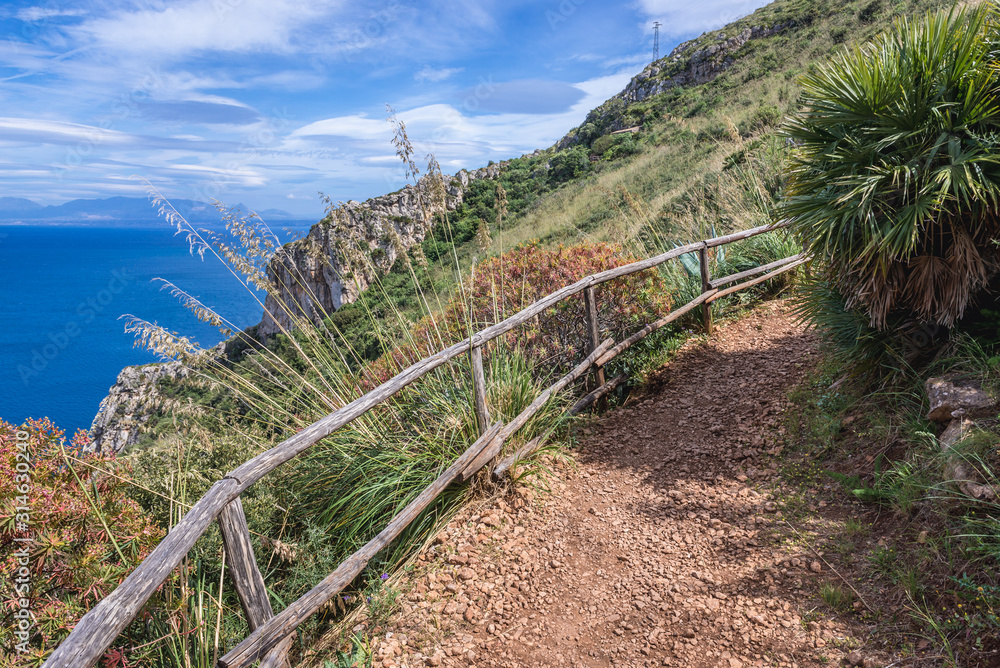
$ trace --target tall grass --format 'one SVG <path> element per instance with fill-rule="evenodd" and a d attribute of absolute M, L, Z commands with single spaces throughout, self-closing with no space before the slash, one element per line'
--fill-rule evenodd
<path fill-rule="evenodd" d="M 788 148 L 775 137 L 745 141 L 733 125 L 727 139 L 718 145 L 723 148 L 719 171 L 710 173 L 689 186 L 681 195 L 673 197 L 668 205 L 656 197 L 650 202 L 621 186 L 612 196 L 615 218 L 611 225 L 618 237 L 626 239 L 626 245 L 638 255 L 658 254 L 684 244 L 776 222 L 775 211 L 781 197 L 784 167 L 788 156 Z M 791 235 L 779 229 L 709 251 L 710 275 L 715 278 L 734 274 L 797 254 L 802 250 Z M 676 304 L 681 306 L 699 296 L 702 290 L 698 254 L 689 253 L 672 262 L 661 265 L 659 270 Z M 734 312 L 765 297 L 781 293 L 793 283 L 796 272 L 789 272 L 759 285 L 714 302 L 713 315 L 720 316 Z M 692 312 L 680 325 L 692 324 L 698 316 Z"/>
<path fill-rule="evenodd" d="M 227 216 L 228 238 L 208 236 L 193 228 L 161 199 L 160 204 L 172 222 L 188 235 L 193 248 L 226 262 L 247 286 L 261 286 L 294 325 L 263 344 L 172 284 L 168 285 L 184 306 L 231 336 L 225 357 L 154 324 L 132 317 L 128 324 L 140 345 L 189 365 L 190 379 L 166 384 L 175 409 L 161 421 L 176 433 L 132 454 L 140 483 L 148 492 L 141 497 L 154 513 L 174 524 L 187 506 L 181 499 L 196 498 L 226 471 L 363 394 L 378 382 L 362 355 L 341 335 L 327 313 L 305 313 L 300 305 L 273 298 L 282 293 L 265 267 L 277 241 L 259 217 Z M 390 518 L 420 493 L 478 437 L 469 369 L 462 360 L 428 375 L 311 448 L 292 465 L 275 472 L 244 495 L 256 553 L 277 610 L 296 599 L 387 524 Z M 165 666 L 204 665 L 239 640 L 246 629 L 230 592 L 219 592 L 207 585 L 223 577 L 218 535 L 214 529 L 200 540 L 188 565 L 177 575 L 174 590 L 153 608 L 166 616 L 157 652 Z M 486 350 L 490 419 L 507 422 L 524 409 L 551 381 L 552 373 L 501 341 Z M 403 536 L 379 556 L 339 602 L 302 629 L 307 635 L 319 633 L 321 619 L 334 620 L 347 612 L 347 602 L 365 601 L 364 590 L 381 573 L 395 568 L 446 521 L 474 487 L 453 487 L 407 529 Z M 369 313 L 372 328 L 379 331 L 385 346 L 425 343 L 412 337 L 427 336 L 433 348 L 444 347 L 456 324 L 440 322 L 443 313 L 433 307 L 448 302 L 448 295 L 418 293 L 428 325 L 419 330 L 401 313 L 388 314 L 397 321 L 386 334 L 385 314 Z M 510 447 L 543 433 L 560 437 L 569 419 L 565 415 L 569 395 L 554 397 L 516 436 Z M 368 271 L 373 290 L 380 290 L 382 276 L 370 266 L 364 254 L 345 253 L 353 271 Z M 399 155 L 415 175 L 403 124 L 396 124 Z M 426 201 L 425 216 L 439 215 L 446 234 L 449 223 L 445 207 Z M 454 257 L 457 295 L 468 302 L 458 257 Z M 438 173 L 432 163 L 429 187 L 425 176 L 422 191 L 433 197 Z M 310 290 L 307 279 L 293 267 L 292 277 L 302 291 Z M 414 256 L 404 253 L 400 261 L 406 263 L 418 287 Z"/>
<path fill-rule="evenodd" d="M 788 414 L 793 442 L 807 449 L 808 459 L 844 472 L 824 471 L 852 502 L 874 506 L 861 520 L 873 522 L 874 536 L 854 535 L 852 547 L 868 553 L 867 565 L 859 565 L 855 577 L 880 591 L 879 599 L 905 613 L 909 633 L 921 639 L 928 656 L 937 652 L 948 659 L 943 665 L 966 666 L 992 666 L 1000 643 L 1000 482 L 1000 440 L 993 420 L 982 420 L 960 441 L 944 450 L 936 434 L 940 427 L 928 421 L 922 375 L 910 370 L 899 381 L 875 390 L 865 383 L 844 381 L 841 362 L 828 356 L 822 372 L 791 395 L 796 408 Z M 948 352 L 922 372 L 938 374 L 950 371 L 981 378 L 988 387 L 993 375 L 987 353 L 974 341 L 953 341 Z M 874 521 L 888 513 L 893 519 L 887 523 Z"/>
<path fill-rule="evenodd" d="M 247 285 L 268 290 L 268 304 L 280 309 L 294 325 L 263 344 L 172 284 L 168 284 L 181 303 L 225 333 L 236 332 L 226 345 L 228 356 L 200 349 L 195 342 L 133 317 L 128 324 L 144 346 L 186 363 L 194 371 L 189 380 L 167 385 L 175 409 L 165 423 L 178 434 L 133 454 L 148 505 L 163 516 L 163 498 L 196 498 L 225 471 L 352 400 L 380 381 L 380 372 L 341 334 L 328 313 L 303 311 L 301 305 L 274 299 L 283 292 L 267 271 L 267 261 L 277 246 L 273 235 L 258 217 L 227 216 L 230 239 L 204 236 L 161 202 L 171 221 L 187 233 L 194 248 L 228 263 Z M 270 584 L 276 610 L 297 598 L 378 531 L 478 437 L 469 371 L 461 362 L 437 370 L 309 449 L 290 466 L 275 472 L 244 496 L 260 565 Z M 452 296 L 422 290 L 417 256 L 402 250 L 399 260 L 411 275 L 425 318 L 418 328 L 400 311 L 366 314 L 383 348 L 438 349 L 473 330 L 510 314 L 486 305 L 506 303 L 504 291 L 520 287 L 491 281 L 487 294 L 471 295 L 457 251 L 452 254 L 455 287 Z M 161 649 L 163 660 L 173 665 L 196 665 L 235 642 L 245 628 L 230 593 L 211 593 L 204 584 L 222 576 L 217 532 L 211 530 L 196 546 L 193 565 L 178 577 L 179 596 L 197 608 L 171 614 L 175 632 Z M 486 352 L 491 420 L 510 421 L 551 382 L 555 368 L 521 350 L 516 338 L 495 342 Z M 737 164 L 714 184 L 713 220 L 725 230 L 765 220 L 772 199 L 757 170 Z M 471 488 L 451 488 L 372 564 L 347 595 L 354 602 L 365 600 L 363 589 L 380 573 L 395 568 L 463 502 Z M 732 273 L 794 253 L 785 237 L 773 233 L 745 241 L 713 257 L 713 274 Z M 623 192 L 623 223 L 633 230 L 629 243 L 646 254 L 654 243 L 669 245 L 668 234 Z M 518 434 L 510 448 L 535 436 L 565 433 L 568 393 L 551 401 Z M 682 303 L 700 292 L 700 278 L 676 264 L 663 270 L 661 288 Z M 344 252 L 349 269 L 365 273 L 373 291 L 382 290 L 384 277 L 363 253 Z M 449 235 L 449 217 L 443 206 L 428 202 L 424 209 Z M 675 218 L 698 230 L 704 211 L 679 208 Z M 411 174 L 416 172 L 401 123 L 396 126 L 401 156 Z M 432 165 L 420 191 L 433 198 L 438 171 Z M 319 618 L 337 619 L 348 610 L 342 597 Z M 291 278 L 306 293 L 310 282 L 292 266 Z M 743 161 L 773 160 L 770 156 L 748 151 Z M 319 620 L 302 627 L 307 636 L 320 632 Z M 497 231 L 496 243 L 510 243 L 502 226 Z M 623 366 L 637 366 L 635 359 L 622 358 Z M 566 342 L 572 349 L 584 350 L 582 343 Z M 479 322 L 482 313 L 491 313 L 489 322 Z"/>

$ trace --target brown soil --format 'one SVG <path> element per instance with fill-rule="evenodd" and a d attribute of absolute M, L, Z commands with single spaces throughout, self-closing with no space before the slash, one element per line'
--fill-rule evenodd
<path fill-rule="evenodd" d="M 792 510 L 781 490 L 775 468 L 783 446 L 788 392 L 817 360 L 814 338 L 794 324 L 781 303 L 772 301 L 739 320 L 720 326 L 709 341 L 689 343 L 661 373 L 649 393 L 592 421 L 582 431 L 575 466 L 558 466 L 547 493 L 534 492 L 522 485 L 504 499 L 492 499 L 453 521 L 396 586 L 401 591 L 399 611 L 370 630 L 376 666 L 677 666 L 694 667 L 886 665 L 890 660 L 875 650 L 862 623 L 863 603 L 857 599 L 838 614 L 817 596 L 821 582 L 850 591 L 832 570 L 838 562 L 815 537 L 830 537 L 830 524 L 852 513 L 850 507 L 803 496 L 800 509 Z"/>

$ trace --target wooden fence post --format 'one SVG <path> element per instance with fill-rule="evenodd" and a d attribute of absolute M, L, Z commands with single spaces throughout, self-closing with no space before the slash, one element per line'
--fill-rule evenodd
<path fill-rule="evenodd" d="M 475 406 L 475 410 L 478 426 L 480 436 L 484 434 L 489 427 L 489 412 L 486 401 L 486 386 L 483 365 L 482 346 L 474 346 L 470 348 L 470 355 Z"/>
<path fill-rule="evenodd" d="M 710 281 L 711 277 L 710 272 L 707 246 L 699 249 L 699 259 L 702 284 L 702 294 L 709 292 L 711 290 Z M 702 304 L 702 309 L 703 323 L 706 334 L 711 335 L 713 327 L 712 319 L 711 304 L 706 302 Z"/>
<path fill-rule="evenodd" d="M 286 655 L 300 621 L 315 612 L 361 572 L 370 558 L 398 535 L 451 482 L 470 474 L 496 455 L 504 440 L 525 424 L 552 394 L 595 369 L 597 386 L 606 394 L 618 381 L 605 382 L 603 365 L 637 341 L 701 305 L 707 328 L 711 332 L 711 311 L 704 307 L 709 301 L 757 284 L 812 260 L 800 255 L 719 279 L 718 286 L 773 269 L 769 273 L 720 291 L 711 285 L 707 250 L 790 225 L 788 220 L 674 248 L 657 256 L 593 274 L 548 294 L 519 312 L 413 364 L 390 379 L 234 469 L 213 484 L 134 571 L 122 583 L 82 617 L 67 638 L 50 655 L 42 668 L 93 667 L 214 521 L 219 520 L 236 589 L 249 619 L 266 619 L 245 641 L 218 662 L 220 666 L 243 666 L 260 659 L 260 668 L 275 668 L 287 662 Z M 375 539 L 342 564 L 319 585 L 274 617 L 263 581 L 254 559 L 239 495 L 261 478 L 429 373 L 470 350 L 474 369 L 478 366 L 477 422 L 488 418 L 485 402 L 485 379 L 482 370 L 481 347 L 564 300 L 584 292 L 591 353 L 569 374 L 548 389 L 504 429 L 497 425 L 496 442 L 485 435 L 399 515 Z M 648 269 L 698 250 L 704 290 L 698 298 L 644 328 L 616 346 L 610 340 L 598 345 L 599 325 L 594 286 Z"/>
<path fill-rule="evenodd" d="M 257 629 L 274 616 L 264 581 L 257 564 L 250 539 L 249 530 L 240 498 L 237 497 L 222 509 L 218 517 L 218 521 L 231 577 L 251 631 Z M 280 668 L 289 666 L 287 657 L 294 635 L 290 635 L 283 641 L 277 644 L 266 656 L 264 665 Z"/>
<path fill-rule="evenodd" d="M 595 291 L 592 286 L 585 288 L 584 293 L 585 310 L 588 328 L 589 343 L 588 354 L 593 352 L 601 343 L 599 331 L 598 314 Z M 605 375 L 603 366 L 597 365 L 595 372 L 595 389 L 602 387 L 605 383 Z"/>

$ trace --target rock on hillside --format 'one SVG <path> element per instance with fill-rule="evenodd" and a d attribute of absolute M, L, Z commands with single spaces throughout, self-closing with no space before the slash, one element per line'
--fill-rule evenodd
<path fill-rule="evenodd" d="M 396 192 L 360 202 L 350 201 L 339 207 L 336 217 L 329 217 L 312 228 L 307 238 L 286 245 L 277 252 L 268 267 L 269 279 L 280 287 L 280 297 L 286 304 L 299 306 L 310 318 L 320 313 L 331 313 L 346 303 L 353 302 L 372 280 L 374 272 L 387 273 L 400 254 L 423 241 L 432 227 L 433 200 L 429 181 L 425 178 Z M 102 402 L 90 430 L 91 440 L 88 451 L 120 452 L 140 441 L 153 415 L 164 406 L 165 399 L 158 390 L 158 383 L 165 378 L 175 379 L 187 377 L 191 371 L 178 362 L 124 368 Z M 444 177 L 444 207 L 452 211 L 461 204 L 469 184 L 477 180 L 496 178 L 503 164 L 495 164 L 471 172 L 463 170 L 450 177 Z M 274 296 L 268 295 L 265 302 L 265 313 L 256 335 L 263 339 L 291 326 L 291 319 Z M 428 210 L 428 218 L 423 214 L 422 201 Z M 224 354 L 220 343 L 217 354 Z"/>
<path fill-rule="evenodd" d="M 729 37 L 724 31 L 718 35 L 716 43 L 696 48 L 698 41 L 692 40 L 678 45 L 668 56 L 649 66 L 631 80 L 628 86 L 617 96 L 629 103 L 638 102 L 674 87 L 708 83 L 735 62 L 735 53 L 751 40 L 765 38 L 779 33 L 796 24 L 793 20 L 769 26 L 753 26 L 744 28 L 740 33 Z"/>
<path fill-rule="evenodd" d="M 119 453 L 139 442 L 148 429 L 151 418 L 159 412 L 185 410 L 177 402 L 163 395 L 160 390 L 160 381 L 187 378 L 194 373 L 191 367 L 179 361 L 125 367 L 119 374 L 108 394 L 102 401 L 90 430 L 91 441 L 85 449 L 89 451 Z M 223 342 L 206 352 L 216 363 L 225 358 L 225 343 Z"/>
<path fill-rule="evenodd" d="M 584 140 L 585 134 L 580 131 L 588 124 L 593 124 L 607 133 L 623 129 L 621 112 L 629 105 L 637 103 L 676 87 L 703 84 L 710 82 L 736 62 L 737 52 L 752 40 L 770 37 L 796 25 L 796 21 L 788 20 L 769 26 L 757 25 L 744 27 L 739 33 L 731 36 L 724 32 L 713 35 L 707 33 L 696 39 L 681 43 L 668 55 L 649 65 L 631 80 L 624 90 L 588 114 L 583 124 L 571 131 L 555 145 L 560 150 L 571 147 Z"/>
<path fill-rule="evenodd" d="M 159 381 L 164 378 L 182 378 L 190 375 L 190 369 L 179 362 L 126 367 L 119 374 L 115 384 L 109 389 L 109 393 L 102 401 L 90 431 L 91 441 L 86 448 L 87 451 L 118 453 L 138 442 L 151 417 L 161 405 L 163 399 L 157 388 Z"/>
<path fill-rule="evenodd" d="M 301 314 L 314 319 L 333 312 L 344 304 L 353 302 L 366 289 L 376 273 L 386 273 L 400 255 L 424 240 L 433 225 L 433 215 L 441 209 L 441 197 L 431 192 L 433 182 L 425 176 L 416 186 L 408 185 L 397 192 L 373 198 L 363 202 L 349 201 L 311 229 L 306 238 L 286 245 L 276 253 L 268 268 L 269 279 L 279 287 L 279 295 L 268 295 L 265 302 L 265 313 L 257 331 L 258 337 L 267 337 L 291 327 L 291 318 L 281 306 L 281 302 L 298 309 Z M 453 210 L 459 206 L 470 183 L 477 180 L 497 178 L 501 167 L 499 163 L 470 172 L 463 169 L 452 177 L 444 176 L 444 209 Z"/>
<path fill-rule="evenodd" d="M 267 296 L 264 318 L 257 329 L 258 337 L 264 338 L 291 327 L 291 318 L 279 303 L 284 302 L 313 320 L 357 299 L 377 273 L 387 272 L 400 254 L 423 241 L 433 224 L 424 214 L 421 204 L 436 200 L 429 191 L 429 182 L 426 178 L 395 193 L 370 199 L 361 203 L 349 201 L 313 228 L 305 239 L 283 247 L 271 262 L 268 273 L 279 288 L 279 296 Z M 631 80 L 624 90 L 588 114 L 584 123 L 557 143 L 555 148 L 562 150 L 581 142 L 585 138 L 581 128 L 593 123 L 605 134 L 622 128 L 622 111 L 628 106 L 675 87 L 708 83 L 733 64 L 739 51 L 751 40 L 771 37 L 797 24 L 793 19 L 769 25 L 744 26 L 737 34 L 709 33 L 678 46 L 667 56 L 648 66 Z M 445 208 L 452 210 L 461 204 L 468 184 L 474 180 L 497 177 L 501 165 L 493 165 L 471 172 L 461 171 L 452 177 L 445 177 L 447 193 Z"/>

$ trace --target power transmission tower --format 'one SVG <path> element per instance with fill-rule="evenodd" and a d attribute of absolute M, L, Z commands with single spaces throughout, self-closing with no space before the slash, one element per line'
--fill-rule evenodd
<path fill-rule="evenodd" d="M 659 58 L 659 32 L 660 22 L 656 21 L 654 24 L 654 55 L 653 60 L 655 63 Z"/>

